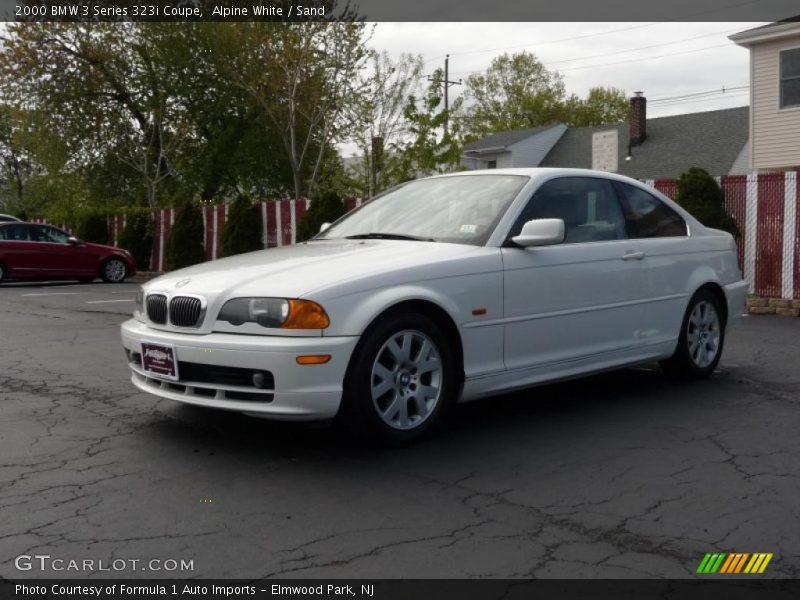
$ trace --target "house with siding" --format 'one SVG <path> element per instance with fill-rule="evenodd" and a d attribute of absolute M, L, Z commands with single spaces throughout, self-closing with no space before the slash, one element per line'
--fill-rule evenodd
<path fill-rule="evenodd" d="M 647 99 L 640 91 L 630 99 L 629 121 L 590 127 L 570 127 L 558 125 L 498 133 L 464 146 L 462 165 L 469 169 L 515 167 L 562 167 L 594 169 L 615 172 L 639 179 L 674 179 L 694 165 L 703 168 L 715 176 L 748 173 L 750 160 L 748 149 L 748 106 L 650 119 L 647 115 Z"/>
<path fill-rule="evenodd" d="M 537 166 L 567 129 L 562 123 L 540 127 L 506 131 L 490 135 L 478 141 L 464 145 L 462 152 L 461 165 L 470 170 L 493 168 L 526 167 Z"/>
<path fill-rule="evenodd" d="M 750 112 L 749 132 L 751 140 L 750 165 L 753 170 L 764 171 L 783 171 L 800 169 L 800 16 L 791 19 L 739 32 L 728 37 L 735 43 L 750 50 Z"/>

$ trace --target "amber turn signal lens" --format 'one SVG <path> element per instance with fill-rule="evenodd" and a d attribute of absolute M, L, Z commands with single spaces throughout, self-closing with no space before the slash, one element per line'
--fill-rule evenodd
<path fill-rule="evenodd" d="M 289 314 L 287 319 L 281 326 L 281 328 L 292 329 L 324 329 L 328 327 L 330 323 L 329 318 L 323 307 L 313 301 L 297 299 L 291 299 L 289 302 Z"/>
<path fill-rule="evenodd" d="M 296 357 L 296 362 L 301 365 L 307 365 L 324 364 L 330 361 L 332 355 L 302 355 Z"/>

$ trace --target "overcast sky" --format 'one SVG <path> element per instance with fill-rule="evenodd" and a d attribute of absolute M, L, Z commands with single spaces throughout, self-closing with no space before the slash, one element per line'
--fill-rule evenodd
<path fill-rule="evenodd" d="M 395 58 L 405 51 L 423 54 L 427 73 L 443 65 L 445 54 L 450 54 L 450 79 L 466 78 L 472 72 L 485 70 L 493 58 L 505 52 L 532 51 L 551 70 L 555 70 L 563 74 L 567 92 L 583 96 L 593 86 L 621 87 L 629 96 L 635 91 L 643 91 L 648 100 L 648 116 L 653 117 L 711 110 L 748 104 L 748 89 L 736 89 L 722 94 L 721 89 L 741 88 L 749 84 L 748 51 L 727 39 L 729 34 L 765 23 L 704 23 L 377 23 L 370 45 L 377 50 L 386 50 Z M 672 100 L 667 98 L 720 89 L 719 93 Z M 451 98 L 459 94 L 459 85 L 451 88 Z"/>

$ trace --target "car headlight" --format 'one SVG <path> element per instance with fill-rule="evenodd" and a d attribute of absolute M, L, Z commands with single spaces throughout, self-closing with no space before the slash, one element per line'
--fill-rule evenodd
<path fill-rule="evenodd" d="M 144 311 L 143 310 L 143 303 L 144 293 L 142 288 L 139 288 L 136 294 L 135 299 L 135 309 L 140 312 Z"/>
<path fill-rule="evenodd" d="M 267 328 L 302 329 L 326 329 L 330 323 L 328 315 L 320 305 L 312 301 L 297 299 L 267 298 L 236 298 L 226 302 L 218 315 L 217 320 L 228 322 L 235 326 L 250 322 L 255 323 Z"/>
<path fill-rule="evenodd" d="M 134 308 L 133 317 L 140 321 L 143 321 L 144 308 L 143 306 L 144 292 L 141 287 L 137 290 L 134 302 Z"/>

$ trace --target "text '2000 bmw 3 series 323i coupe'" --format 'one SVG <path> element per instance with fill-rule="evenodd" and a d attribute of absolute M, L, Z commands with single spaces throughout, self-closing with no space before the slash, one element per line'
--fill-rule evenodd
<path fill-rule="evenodd" d="M 146 392 L 180 402 L 279 419 L 308 420 L 339 419 L 366 437 L 392 442 L 412 441 L 434 428 L 454 403 L 638 363 L 657 361 L 669 372 L 691 377 L 710 376 L 720 359 L 727 329 L 740 319 L 748 288 L 738 268 L 735 241 L 728 233 L 707 228 L 665 196 L 635 180 L 607 173 L 559 169 L 510 169 L 451 174 L 406 183 L 365 203 L 305 243 L 236 256 L 169 273 L 147 283 L 140 292 L 134 318 L 122 324 L 122 338 L 135 386 Z"/>

